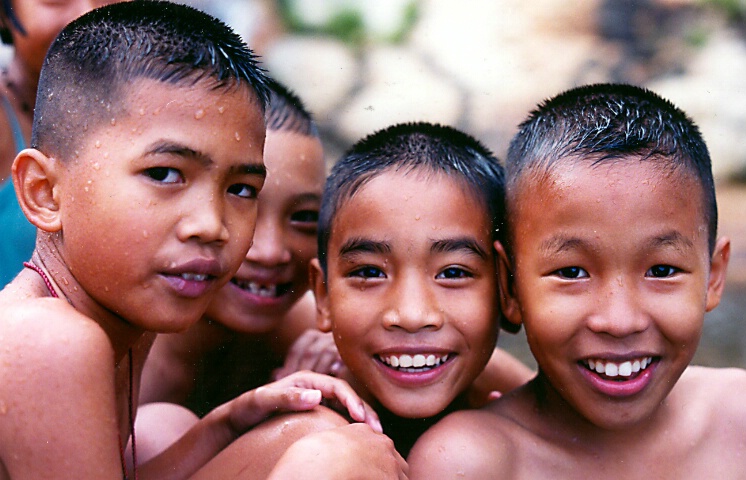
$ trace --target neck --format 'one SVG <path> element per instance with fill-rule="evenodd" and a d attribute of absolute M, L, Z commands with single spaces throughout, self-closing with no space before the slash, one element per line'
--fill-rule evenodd
<path fill-rule="evenodd" d="M 66 300 L 79 312 L 98 324 L 107 335 L 114 350 L 116 364 L 120 363 L 128 353 L 129 349 L 139 342 L 145 332 L 141 329 L 132 325 L 120 316 L 109 310 L 90 296 L 64 262 L 54 242 L 46 242 L 42 239 L 50 234 L 42 234 L 37 242 L 37 247 L 32 256 L 32 262 L 43 270 L 60 298 Z M 41 276 L 38 281 L 43 283 Z"/>

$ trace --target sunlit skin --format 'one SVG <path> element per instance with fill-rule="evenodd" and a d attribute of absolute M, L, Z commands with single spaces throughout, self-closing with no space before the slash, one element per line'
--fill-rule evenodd
<path fill-rule="evenodd" d="M 127 319 L 129 323 L 150 330 L 163 332 L 184 330 L 200 317 L 214 293 L 234 274 L 250 245 L 257 206 L 257 196 L 264 182 L 263 150 L 264 128 L 260 110 L 236 107 L 247 100 L 257 101 L 245 87 L 213 91 L 206 88 L 175 87 L 149 80 L 139 80 L 147 85 L 134 89 L 126 102 L 126 111 L 87 136 L 77 158 L 58 163 L 65 171 L 60 180 L 61 235 L 51 237 L 52 255 L 58 256 L 70 273 L 61 273 L 62 289 L 81 311 L 84 303 Z M 66 282 L 80 284 L 80 289 L 67 288 Z"/>
<path fill-rule="evenodd" d="M 325 169 L 322 145 L 318 138 L 294 132 L 268 130 L 264 154 L 267 171 L 267 180 L 259 196 L 259 206 L 253 243 L 237 274 L 219 293 L 208 309 L 207 318 L 217 322 L 235 332 L 254 334 L 264 333 L 278 328 L 286 314 L 309 289 L 308 266 L 311 259 L 315 257 L 318 214 L 325 177 Z"/>
<path fill-rule="evenodd" d="M 563 159 L 546 171 L 523 175 L 508 193 L 511 255 L 498 243 L 500 287 L 503 294 L 503 312 L 511 322 L 522 324 L 540 371 L 536 379 L 480 410 L 456 412 L 425 433 L 408 457 L 412 479 L 489 478 L 578 478 L 578 471 L 586 478 L 665 478 L 669 479 L 738 478 L 743 474 L 743 430 L 746 420 L 742 399 L 746 391 L 746 376 L 741 369 L 711 369 L 689 366 L 700 336 L 705 313 L 716 307 L 723 291 L 729 254 L 729 239 L 718 239 L 710 256 L 702 188 L 694 176 L 682 168 L 674 170 L 664 161 L 629 157 L 592 167 L 588 159 Z M 589 366 L 603 364 L 602 374 Z"/>
<path fill-rule="evenodd" d="M 425 418 L 440 413 L 471 384 L 486 364 L 495 347 L 498 307 L 495 293 L 496 285 L 495 259 L 491 243 L 491 225 L 484 206 L 476 200 L 476 195 L 452 177 L 415 170 L 405 174 L 392 171 L 382 173 L 363 185 L 351 198 L 345 200 L 335 216 L 328 248 L 328 280 L 326 284 L 315 260 L 313 272 L 315 292 L 320 311 L 319 328 L 333 332 L 341 357 L 354 376 L 360 392 L 400 417 Z M 391 366 L 393 356 L 397 363 L 406 362 L 405 355 L 413 359 L 418 355 L 437 358 L 436 365 L 408 372 Z"/>
<path fill-rule="evenodd" d="M 645 424 L 665 410 L 658 408 L 691 360 L 699 340 L 703 322 L 702 314 L 718 305 L 719 296 L 710 283 L 710 257 L 708 251 L 708 229 L 703 210 L 702 189 L 692 177 L 631 158 L 620 162 L 592 167 L 582 162 L 564 162 L 539 179 L 525 177 L 512 195 L 510 221 L 515 262 L 514 303 L 505 311 L 511 321 L 524 323 L 530 347 L 550 390 L 549 399 L 559 394 L 585 420 L 603 429 L 629 428 Z M 652 364 L 627 377 L 601 375 L 589 369 L 589 361 L 621 364 L 652 359 Z M 548 407 L 559 402 L 547 400 Z"/>

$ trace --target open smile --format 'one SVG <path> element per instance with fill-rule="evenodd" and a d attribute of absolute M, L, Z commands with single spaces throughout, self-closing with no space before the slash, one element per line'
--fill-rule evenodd
<path fill-rule="evenodd" d="M 234 278 L 230 281 L 239 288 L 253 295 L 264 298 L 277 298 L 286 294 L 292 290 L 292 283 L 274 284 L 276 283 L 261 283 L 253 281 L 246 281 Z"/>
<path fill-rule="evenodd" d="M 453 354 L 439 354 L 432 353 L 428 354 L 400 354 L 396 355 L 392 354 L 382 355 L 377 356 L 382 363 L 391 368 L 406 373 L 423 373 L 435 369 L 449 360 Z"/>
<path fill-rule="evenodd" d="M 654 357 L 647 356 L 619 362 L 615 362 L 601 359 L 587 359 L 580 362 L 584 367 L 591 371 L 596 373 L 604 379 L 618 381 L 625 381 L 634 378 L 639 375 L 649 367 L 654 361 Z"/>

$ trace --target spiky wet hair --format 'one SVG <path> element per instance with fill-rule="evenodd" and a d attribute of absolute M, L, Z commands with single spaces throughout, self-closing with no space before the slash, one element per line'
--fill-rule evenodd
<path fill-rule="evenodd" d="M 269 79 L 270 98 L 266 116 L 267 129 L 275 131 L 284 131 L 298 133 L 305 136 L 315 137 L 319 137 L 319 133 L 316 125 L 310 113 L 300 98 L 286 86 L 275 79 Z"/>
<path fill-rule="evenodd" d="M 247 87 L 247 101 L 255 101 L 264 112 L 269 96 L 266 77 L 253 53 L 233 30 L 218 19 L 186 5 L 160 1 L 141 0 L 111 4 L 88 12 L 66 26 L 52 44 L 44 61 L 39 82 L 32 134 L 32 145 L 49 155 L 68 159 L 82 141 L 83 133 L 111 119 L 123 107 L 122 102 L 134 80 L 148 79 L 176 86 L 190 87 L 199 84 L 204 88 L 219 89 Z"/>
<path fill-rule="evenodd" d="M 508 204 L 509 212 L 513 192 L 526 174 L 539 175 L 548 172 L 556 165 L 563 162 L 587 161 L 592 165 L 632 158 L 688 174 L 697 180 L 702 188 L 710 252 L 714 249 L 717 233 L 717 209 L 711 163 L 707 147 L 697 126 L 684 112 L 652 91 L 636 86 L 620 84 L 594 84 L 571 89 L 541 103 L 520 126 L 510 145 L 506 161 Z"/>
<path fill-rule="evenodd" d="M 428 123 L 420 122 L 398 124 L 379 131 L 359 141 L 335 164 L 326 182 L 319 217 L 318 258 L 325 273 L 327 269 L 327 251 L 333 223 L 338 210 L 366 183 L 388 171 L 406 172 L 417 171 L 435 174 L 445 174 L 460 182 L 484 204 L 492 225 L 493 239 L 502 238 L 504 215 L 504 176 L 503 169 L 498 159 L 476 139 L 454 128 Z"/>

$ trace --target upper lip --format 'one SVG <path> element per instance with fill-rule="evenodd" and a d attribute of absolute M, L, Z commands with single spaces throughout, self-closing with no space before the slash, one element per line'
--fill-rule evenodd
<path fill-rule="evenodd" d="M 163 269 L 163 273 L 169 275 L 180 275 L 188 273 L 194 274 L 207 275 L 210 277 L 219 277 L 225 274 L 226 271 L 218 260 L 214 258 L 208 258 L 202 257 L 169 265 Z"/>

